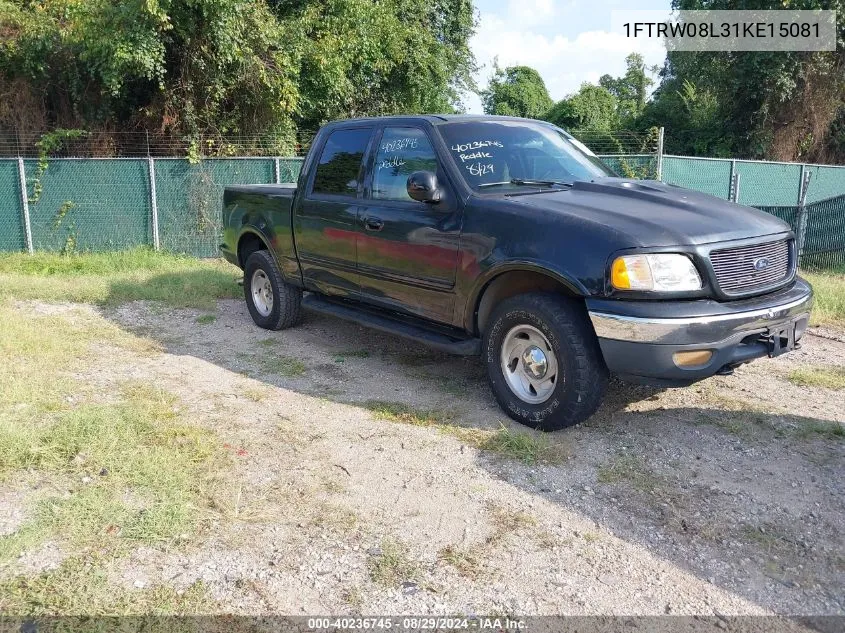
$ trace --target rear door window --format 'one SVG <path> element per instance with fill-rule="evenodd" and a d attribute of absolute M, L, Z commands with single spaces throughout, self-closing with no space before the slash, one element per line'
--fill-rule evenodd
<path fill-rule="evenodd" d="M 322 151 L 316 170 L 312 190 L 313 194 L 323 194 L 356 197 L 363 174 L 363 160 L 373 129 L 364 129 L 358 128 L 337 130 L 331 133 Z"/>

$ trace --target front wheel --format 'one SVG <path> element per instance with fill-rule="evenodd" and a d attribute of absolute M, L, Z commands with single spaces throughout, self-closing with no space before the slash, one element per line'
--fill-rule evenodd
<path fill-rule="evenodd" d="M 265 329 L 278 330 L 296 325 L 301 320 L 301 308 L 302 290 L 285 282 L 273 256 L 267 251 L 261 250 L 253 253 L 249 256 L 244 267 L 244 293 L 248 309 L 256 325 Z"/>
<path fill-rule="evenodd" d="M 483 341 L 483 357 L 487 367 L 488 378 L 495 398 L 506 413 L 518 422 L 540 430 L 551 431 L 569 427 L 586 419 L 594 413 L 601 403 L 609 376 L 596 337 L 582 305 L 564 296 L 546 293 L 530 293 L 509 298 L 500 304 L 492 313 Z"/>

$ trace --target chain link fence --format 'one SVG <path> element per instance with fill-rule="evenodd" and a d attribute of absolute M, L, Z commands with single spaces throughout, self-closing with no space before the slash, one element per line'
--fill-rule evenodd
<path fill-rule="evenodd" d="M 314 133 L 299 132 L 284 137 L 258 136 L 203 139 L 199 142 L 131 133 L 108 136 L 69 138 L 47 151 L 38 145 L 40 136 L 0 138 L 0 157 L 16 153 L 21 157 L 0 158 L 0 250 L 49 250 L 53 251 L 106 250 L 145 245 L 201 256 L 216 256 L 221 229 L 222 190 L 226 185 L 289 182 L 297 180 L 302 158 Z M 656 179 L 762 209 L 790 223 L 802 244 L 802 265 L 810 267 L 845 267 L 845 167 L 660 155 L 660 138 L 650 134 L 575 131 L 573 135 L 596 153 L 620 176 Z M 287 156 L 255 155 L 270 149 L 291 148 Z M 247 148 L 232 156 L 239 146 Z"/>

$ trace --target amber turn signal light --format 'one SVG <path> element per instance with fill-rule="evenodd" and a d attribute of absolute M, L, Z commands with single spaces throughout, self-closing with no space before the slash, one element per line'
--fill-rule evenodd
<path fill-rule="evenodd" d="M 673 360 L 677 367 L 692 367 L 704 365 L 710 361 L 713 355 L 712 350 L 696 350 L 694 351 L 687 351 L 677 352 L 673 354 Z"/>

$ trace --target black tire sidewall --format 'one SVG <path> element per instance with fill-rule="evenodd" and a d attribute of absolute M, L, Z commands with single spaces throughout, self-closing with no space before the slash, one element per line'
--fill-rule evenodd
<path fill-rule="evenodd" d="M 258 251 L 248 257 L 244 270 L 244 293 L 247 306 L 253 321 L 260 327 L 266 329 L 276 329 L 280 317 L 281 305 L 281 294 L 284 290 L 279 283 L 279 275 L 273 268 L 276 264 L 262 251 Z M 270 314 L 266 316 L 261 315 L 255 307 L 252 295 L 252 279 L 257 270 L 262 270 L 270 281 L 273 292 L 273 305 Z"/>
<path fill-rule="evenodd" d="M 523 306 L 509 301 L 493 314 L 492 320 L 484 339 L 483 353 L 489 381 L 496 400 L 509 416 L 523 424 L 541 430 L 562 427 L 558 422 L 547 426 L 546 422 L 551 418 L 561 414 L 568 408 L 568 399 L 577 398 L 577 391 L 571 383 L 577 369 L 573 362 L 574 354 L 566 337 L 562 335 L 555 326 L 555 320 L 552 315 L 546 314 L 541 305 Z M 532 404 L 522 401 L 511 389 L 503 373 L 500 360 L 501 349 L 504 337 L 514 327 L 523 324 L 532 325 L 542 332 L 552 346 L 563 380 L 558 379 L 551 397 L 540 404 Z"/>

